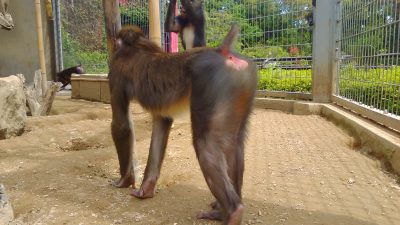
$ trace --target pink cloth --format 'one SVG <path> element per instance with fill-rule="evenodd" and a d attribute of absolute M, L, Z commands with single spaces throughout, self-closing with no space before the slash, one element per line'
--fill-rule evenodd
<path fill-rule="evenodd" d="M 171 52 L 178 52 L 179 50 L 178 43 L 179 41 L 178 34 L 173 32 L 170 32 L 170 46 Z M 176 11 L 175 9 L 176 15 L 174 16 L 177 16 L 178 10 L 178 4 L 176 4 Z"/>

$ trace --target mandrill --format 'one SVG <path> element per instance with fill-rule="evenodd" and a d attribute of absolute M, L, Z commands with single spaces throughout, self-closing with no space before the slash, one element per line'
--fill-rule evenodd
<path fill-rule="evenodd" d="M 222 220 L 224 224 L 234 225 L 240 224 L 244 208 L 241 197 L 244 167 L 244 143 L 246 135 L 246 128 L 257 85 L 257 71 L 255 65 L 240 55 L 233 53 L 231 49 L 239 30 L 234 24 L 219 48 L 197 48 L 181 53 L 166 53 L 154 43 L 145 38 L 141 30 L 134 26 L 124 28 L 118 33 L 116 41 L 116 48 L 110 64 L 109 81 L 111 94 L 112 120 L 111 130 L 113 139 L 118 155 L 121 178 L 113 184 L 118 187 L 125 187 L 134 186 L 131 195 L 141 199 L 154 197 L 155 186 L 160 174 L 160 170 L 164 156 L 170 130 L 175 115 L 182 110 L 190 109 L 194 149 L 207 185 L 216 199 L 211 211 L 200 213 L 197 218 Z M 132 162 L 132 156 L 134 149 L 134 132 L 130 118 L 129 104 L 132 99 L 138 101 L 142 107 L 151 113 L 153 125 L 149 154 L 143 181 L 139 189 L 135 189 L 135 179 Z"/>

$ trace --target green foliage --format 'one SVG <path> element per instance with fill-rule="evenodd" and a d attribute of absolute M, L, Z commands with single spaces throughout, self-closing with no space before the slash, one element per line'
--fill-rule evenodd
<path fill-rule="evenodd" d="M 232 23 L 235 22 L 240 26 L 241 30 L 241 35 L 240 39 L 237 43 L 236 48 L 238 49 L 249 46 L 255 45 L 255 41 L 262 36 L 262 29 L 257 25 L 251 24 L 249 19 L 247 17 L 246 10 L 246 5 L 234 1 L 228 0 L 211 0 L 206 2 L 205 6 L 206 10 L 206 19 L 207 23 L 206 32 L 207 42 L 207 46 L 214 47 L 219 46 L 221 42 L 229 30 Z M 247 34 L 251 34 L 252 38 L 248 38 Z"/>
<path fill-rule="evenodd" d="M 311 70 L 292 70 L 274 69 L 263 69 L 259 71 L 259 76 L 258 89 L 261 90 L 278 91 L 299 92 L 311 93 L 312 78 L 312 74 Z"/>
<path fill-rule="evenodd" d="M 106 50 L 105 45 L 104 18 L 103 14 L 102 1 L 100 0 L 71 1 L 71 0 L 60 0 L 61 6 L 62 30 L 74 37 L 74 40 L 78 41 L 84 48 L 91 51 L 94 50 Z"/>
<path fill-rule="evenodd" d="M 61 0 L 62 26 L 62 36 L 64 68 L 75 66 L 80 63 L 82 64 L 85 70 L 85 73 L 105 73 L 108 71 L 107 58 L 107 52 L 105 31 L 102 4 L 101 0 L 96 0 L 76 1 L 72 2 L 68 0 Z"/>
<path fill-rule="evenodd" d="M 351 96 L 351 98 L 357 101 L 366 105 L 371 106 L 378 109 L 385 110 L 390 113 L 400 113 L 400 92 L 398 86 L 379 83 L 378 84 L 353 82 L 346 82 L 342 81 L 344 82 L 340 82 L 340 94 L 346 96 Z"/>
<path fill-rule="evenodd" d="M 400 66 L 395 66 L 388 69 L 381 68 L 375 69 L 358 69 L 353 65 L 351 64 L 346 67 L 341 69 L 341 74 L 338 85 L 339 85 L 340 95 L 347 97 L 364 104 L 378 109 L 385 110 L 390 113 L 400 113 Z M 259 72 L 259 78 L 258 89 L 262 90 L 277 91 L 302 92 L 311 92 L 312 84 L 312 74 L 311 70 L 286 70 L 269 68 L 271 69 L 261 69 Z"/>
<path fill-rule="evenodd" d="M 386 57 L 382 57 L 379 55 L 386 53 L 390 53 L 399 49 L 400 45 L 398 23 L 394 22 L 399 10 L 395 1 L 389 1 L 371 5 L 367 4 L 363 1 L 343 1 L 343 7 L 347 9 L 345 13 L 351 14 L 353 16 L 347 16 L 343 18 L 342 25 L 344 28 L 342 32 L 343 39 L 352 41 L 342 41 L 342 55 L 352 55 L 354 61 L 360 64 L 365 64 L 365 56 L 369 56 L 368 61 L 369 65 L 389 65 L 394 62 Z M 357 9 L 356 12 L 351 9 Z M 398 64 L 400 61 L 396 60 Z"/>
<path fill-rule="evenodd" d="M 341 76 L 339 80 L 339 88 L 341 96 L 347 96 L 366 105 L 375 107 L 382 110 L 386 110 L 391 113 L 400 113 L 400 66 L 395 66 L 388 69 L 381 68 L 375 69 L 356 69 L 354 65 L 350 64 L 341 70 Z"/>
<path fill-rule="evenodd" d="M 268 58 L 285 57 L 289 56 L 288 52 L 281 47 L 277 46 L 268 46 L 268 47 L 260 45 L 256 45 L 256 46 L 243 49 L 241 53 L 249 57 L 254 58 Z"/>
<path fill-rule="evenodd" d="M 145 1 L 141 4 L 136 4 L 134 7 L 128 4 L 129 5 L 121 5 L 120 8 L 120 12 L 122 20 L 122 22 L 121 20 L 122 25 L 130 24 L 134 24 L 137 25 L 143 29 L 143 27 L 148 26 L 149 21 L 148 12 L 148 2 Z"/>
<path fill-rule="evenodd" d="M 62 35 L 63 48 L 64 64 L 64 68 L 68 68 L 76 65 L 80 63 L 82 64 L 85 70 L 85 73 L 107 73 L 108 69 L 108 57 L 107 52 L 101 51 L 91 51 L 85 50 L 79 42 L 75 40 L 67 33 L 63 30 Z"/>
<path fill-rule="evenodd" d="M 311 1 L 301 0 L 295 2 L 291 1 L 265 1 L 253 0 L 243 1 L 221 0 L 208 0 L 204 2 L 207 15 L 207 45 L 211 47 L 217 46 L 223 38 L 232 22 L 238 23 L 241 27 L 241 34 L 237 48 L 241 49 L 238 51 L 250 57 L 270 57 L 270 51 L 268 46 L 280 46 L 282 50 L 277 52 L 277 57 L 284 56 L 289 46 L 294 45 L 299 48 L 299 55 L 311 55 L 311 31 L 304 17 L 310 12 L 310 7 Z"/>

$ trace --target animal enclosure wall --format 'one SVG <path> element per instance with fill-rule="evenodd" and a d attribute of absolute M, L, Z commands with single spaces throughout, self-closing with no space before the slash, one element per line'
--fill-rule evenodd
<path fill-rule="evenodd" d="M 0 55 L 0 77 L 4 76 L 8 76 L 12 74 L 23 74 L 27 80 L 27 82 L 33 82 L 35 71 L 40 69 L 39 55 L 36 25 L 35 20 L 35 1 L 17 0 L 11 1 L 8 9 L 13 18 L 14 26 L 13 30 L 9 31 L 0 28 L 0 44 L 1 48 Z M 49 32 L 45 5 L 45 1 L 41 1 L 42 24 L 44 40 L 45 54 L 46 59 L 50 59 L 50 49 Z M 51 79 L 53 73 L 50 60 L 46 60 L 46 68 L 48 79 Z"/>

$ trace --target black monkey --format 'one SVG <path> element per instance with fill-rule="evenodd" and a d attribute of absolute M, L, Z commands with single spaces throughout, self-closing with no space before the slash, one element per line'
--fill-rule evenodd
<path fill-rule="evenodd" d="M 63 84 L 60 90 L 63 90 L 67 85 L 71 83 L 71 76 L 73 73 L 78 74 L 83 74 L 84 72 L 84 70 L 81 64 L 79 64 L 79 65 L 71 67 L 61 71 L 56 74 L 57 80 L 57 81 L 62 83 Z"/>
<path fill-rule="evenodd" d="M 313 7 L 311 11 L 306 15 L 306 19 L 309 25 L 309 26 L 313 26 L 315 21 L 314 18 L 314 9 L 316 6 L 316 0 L 312 0 L 312 5 Z"/>
<path fill-rule="evenodd" d="M 170 0 L 165 23 L 165 31 L 179 33 L 181 38 L 184 49 L 190 49 L 196 47 L 203 47 L 206 45 L 205 40 L 205 19 L 203 9 L 203 5 L 202 0 L 181 0 L 182 8 L 181 6 L 180 15 L 175 16 L 176 6 L 176 0 Z"/>

